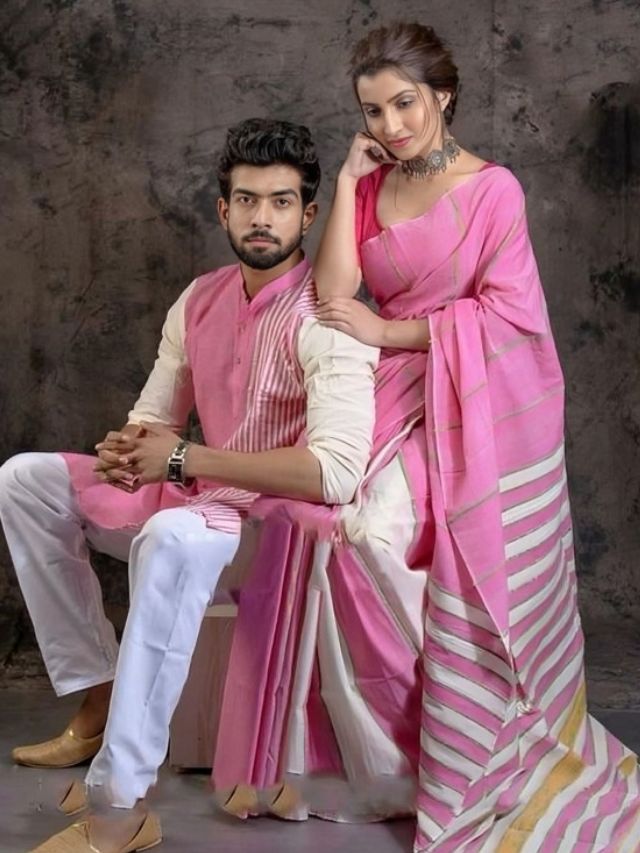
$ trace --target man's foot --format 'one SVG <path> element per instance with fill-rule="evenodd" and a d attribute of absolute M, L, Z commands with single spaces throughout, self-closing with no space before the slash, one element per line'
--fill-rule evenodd
<path fill-rule="evenodd" d="M 34 849 L 29 853 L 131 853 L 148 850 L 160 844 L 162 840 L 161 826 L 158 817 L 152 813 L 148 813 L 133 837 L 127 842 L 119 846 L 103 845 L 98 847 L 88 820 L 76 823 L 50 838 L 41 845 Z"/>
<path fill-rule="evenodd" d="M 94 737 L 84 738 L 77 735 L 70 726 L 59 736 L 48 741 L 32 745 L 17 747 L 12 751 L 13 761 L 18 764 L 31 767 L 46 768 L 62 768 L 71 767 L 85 762 L 96 755 L 102 743 L 102 732 Z"/>
<path fill-rule="evenodd" d="M 85 739 L 97 736 L 103 732 L 106 724 L 112 689 L 112 682 L 107 682 L 103 684 L 96 685 L 88 689 L 81 706 L 71 721 L 69 726 L 77 736 Z"/>
<path fill-rule="evenodd" d="M 80 708 L 63 734 L 48 741 L 28 746 L 16 747 L 12 752 L 12 757 L 15 763 L 31 767 L 46 768 L 65 768 L 84 763 L 95 756 L 100 748 L 107 718 L 112 686 L 112 682 L 108 682 L 88 688 Z"/>

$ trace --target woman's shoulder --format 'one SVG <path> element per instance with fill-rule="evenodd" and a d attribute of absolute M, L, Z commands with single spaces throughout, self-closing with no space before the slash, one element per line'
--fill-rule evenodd
<path fill-rule="evenodd" d="M 484 168 L 479 180 L 475 184 L 469 200 L 470 206 L 477 215 L 474 220 L 484 228 L 497 229 L 498 233 L 506 233 L 524 216 L 526 222 L 526 208 L 524 191 L 517 177 L 508 167 L 493 163 Z"/>
<path fill-rule="evenodd" d="M 481 186 L 483 193 L 489 198 L 497 198 L 519 200 L 524 199 L 524 192 L 521 183 L 513 172 L 506 166 L 493 162 L 487 162 L 480 170 L 482 179 Z"/>

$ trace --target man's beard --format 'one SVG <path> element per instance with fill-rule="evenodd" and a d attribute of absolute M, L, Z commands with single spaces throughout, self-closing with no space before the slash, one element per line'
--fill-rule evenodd
<path fill-rule="evenodd" d="M 251 268 L 257 270 L 268 270 L 274 268 L 292 255 L 301 245 L 303 238 L 302 229 L 289 244 L 282 246 L 281 241 L 268 232 L 256 230 L 249 234 L 239 243 L 228 230 L 228 237 L 231 247 L 239 260 Z M 273 248 L 255 247 L 245 243 L 245 240 L 260 238 L 273 241 Z"/>

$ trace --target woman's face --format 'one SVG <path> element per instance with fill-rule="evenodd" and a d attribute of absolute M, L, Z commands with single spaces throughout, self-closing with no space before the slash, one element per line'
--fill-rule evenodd
<path fill-rule="evenodd" d="M 397 159 L 406 160 L 425 155 L 435 148 L 441 148 L 444 126 L 442 113 L 450 99 L 449 93 L 435 91 L 425 84 L 412 84 L 392 69 L 384 69 L 372 76 L 361 76 L 357 83 L 357 92 L 369 132 Z"/>

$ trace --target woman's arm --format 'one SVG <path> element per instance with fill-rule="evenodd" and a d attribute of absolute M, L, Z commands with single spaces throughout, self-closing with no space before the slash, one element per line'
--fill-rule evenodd
<path fill-rule="evenodd" d="M 386 320 L 370 309 L 362 302 L 353 298 L 339 297 L 332 297 L 322 302 L 317 311 L 317 316 L 322 325 L 337 329 L 368 345 L 383 348 L 418 351 L 427 351 L 430 346 L 429 320 L 425 319 Z"/>
<path fill-rule="evenodd" d="M 393 320 L 385 321 L 382 347 L 393 349 L 419 351 L 427 351 L 431 345 L 429 323 L 428 319 L 412 319 L 408 320 Z"/>
<path fill-rule="evenodd" d="M 359 132 L 354 139 L 346 160 L 339 173 L 332 205 L 314 264 L 314 273 L 319 301 L 335 296 L 352 297 L 357 293 L 361 279 L 355 224 L 356 214 L 356 189 L 359 179 L 375 171 L 387 159 L 381 147 L 371 138 Z"/>
<path fill-rule="evenodd" d="M 355 231 L 356 202 L 355 198 L 357 179 L 341 170 L 337 178 L 334 196 L 331 209 L 313 266 L 317 292 L 319 301 L 335 296 L 351 297 L 355 295 L 359 287 L 361 278 Z"/>

